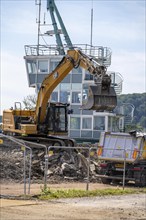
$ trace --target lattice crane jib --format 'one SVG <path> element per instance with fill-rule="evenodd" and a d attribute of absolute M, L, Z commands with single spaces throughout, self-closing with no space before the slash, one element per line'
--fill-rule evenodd
<path fill-rule="evenodd" d="M 60 14 L 58 10 L 54 1 L 55 0 L 47 0 L 47 9 L 50 13 L 51 18 L 54 30 L 54 33 L 56 38 L 56 42 L 59 50 L 59 54 L 64 56 L 65 52 L 63 48 L 63 44 L 61 38 L 61 36 L 59 35 L 63 34 L 68 48 L 71 49 L 73 49 L 74 48 L 69 36 L 66 29 Z M 57 18 L 61 28 L 61 32 L 60 33 L 57 23 L 57 19 L 56 21 L 55 14 Z"/>

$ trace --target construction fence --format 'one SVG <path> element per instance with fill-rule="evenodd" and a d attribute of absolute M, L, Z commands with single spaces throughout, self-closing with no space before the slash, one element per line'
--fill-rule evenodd
<path fill-rule="evenodd" d="M 99 164 L 97 151 L 99 146 L 92 145 L 88 143 L 81 144 L 75 147 L 67 146 L 48 146 L 37 143 L 30 142 L 17 139 L 16 138 L 0 134 L 0 149 L 1 153 L 0 156 L 1 164 L 0 162 L 1 180 L 1 196 L 26 195 L 40 193 L 41 189 L 45 187 L 50 187 L 50 184 L 58 184 L 68 182 L 79 182 L 83 183 L 85 187 L 84 189 L 89 190 L 90 184 L 91 182 L 98 183 L 100 182 L 100 178 L 98 177 L 99 171 Z M 125 177 L 126 157 L 125 155 L 122 184 L 124 190 L 125 184 Z"/>

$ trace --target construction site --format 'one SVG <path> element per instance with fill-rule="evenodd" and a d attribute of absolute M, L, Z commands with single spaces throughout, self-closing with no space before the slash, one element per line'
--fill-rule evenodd
<path fill-rule="evenodd" d="M 73 44 L 57 6 L 57 1 L 51 0 L 46 0 L 46 10 L 50 17 L 53 29 L 49 30 L 45 16 L 42 24 L 42 5 L 45 1 L 35 0 L 35 4 L 38 12 L 37 17 L 37 45 L 25 45 L 25 53 L 24 58 L 28 83 L 29 87 L 34 89 L 35 93 L 35 105 L 29 105 L 26 101 L 25 106 L 19 101 L 14 103 L 14 106 L 3 110 L 0 137 L 1 210 L 0 211 L 2 220 L 6 220 L 10 218 L 13 220 L 20 219 L 44 219 L 58 220 L 65 219 L 82 220 L 98 219 L 109 220 L 114 218 L 121 220 L 144 220 L 146 217 L 146 198 L 145 194 L 146 180 L 146 133 L 141 131 L 131 130 L 125 133 L 125 126 L 130 125 L 133 119 L 134 111 L 134 106 L 130 104 L 118 105 L 118 97 L 122 92 L 122 88 L 124 80 L 120 73 L 113 71 L 108 71 L 111 61 L 112 51 L 109 47 L 101 46 L 94 46 L 92 42 L 93 26 L 93 2 L 91 9 L 91 29 L 90 44 Z M 105 191 L 108 189 L 115 190 L 135 190 L 133 194 L 120 195 L 116 196 L 110 195 L 80 198 L 56 199 L 48 201 L 42 201 L 37 198 L 40 192 L 48 189 L 59 190 L 78 190 L 93 191 L 97 189 Z M 48 44 L 47 40 L 51 35 L 55 38 L 57 44 Z"/>

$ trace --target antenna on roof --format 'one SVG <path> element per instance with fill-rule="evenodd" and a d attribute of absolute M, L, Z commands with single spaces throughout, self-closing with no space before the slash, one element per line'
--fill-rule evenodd
<path fill-rule="evenodd" d="M 38 0 L 35 0 L 35 4 L 39 6 L 39 13 L 37 22 L 38 24 L 38 30 L 37 43 L 37 53 L 39 56 L 39 52 L 40 38 L 40 26 L 41 20 L 40 22 L 41 12 L 41 0 L 39 0 L 39 2 L 36 1 Z"/>
<path fill-rule="evenodd" d="M 91 9 L 91 29 L 90 42 L 91 47 L 93 43 L 93 41 L 92 43 L 93 39 L 93 0 L 92 0 L 91 4 L 92 2 Z"/>

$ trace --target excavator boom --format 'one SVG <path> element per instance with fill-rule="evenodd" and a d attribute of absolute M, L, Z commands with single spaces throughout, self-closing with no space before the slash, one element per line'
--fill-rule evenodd
<path fill-rule="evenodd" d="M 82 109 L 88 110 L 105 111 L 103 110 L 110 111 L 111 111 L 116 107 L 117 103 L 116 95 L 115 91 L 113 87 L 111 87 L 111 81 L 110 77 L 106 73 L 106 68 L 96 63 L 92 60 L 88 56 L 84 54 L 79 50 L 68 50 L 67 55 L 63 57 L 63 58 L 55 69 L 55 70 L 50 73 L 43 81 L 38 95 L 36 107 L 36 122 L 37 124 L 41 123 L 42 124 L 44 122 L 46 114 L 46 110 L 48 102 L 49 99 L 53 91 L 57 86 L 69 73 L 73 68 L 81 67 L 88 71 L 89 71 L 90 74 L 94 75 L 95 83 L 94 85 L 90 85 L 89 87 L 89 91 L 87 101 L 82 107 Z"/>

